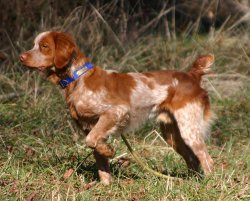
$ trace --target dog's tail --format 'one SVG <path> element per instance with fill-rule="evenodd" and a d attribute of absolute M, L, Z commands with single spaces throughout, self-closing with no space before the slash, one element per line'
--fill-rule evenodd
<path fill-rule="evenodd" d="M 192 66 L 189 71 L 189 73 L 194 75 L 196 77 L 200 79 L 203 75 L 208 73 L 210 70 L 211 65 L 214 63 L 214 55 L 212 54 L 206 54 L 208 55 L 203 55 L 198 57 L 194 62 Z"/>

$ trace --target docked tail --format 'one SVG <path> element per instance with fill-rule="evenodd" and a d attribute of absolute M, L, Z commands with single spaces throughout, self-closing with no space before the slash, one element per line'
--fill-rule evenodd
<path fill-rule="evenodd" d="M 198 57 L 194 62 L 192 66 L 189 71 L 189 73 L 193 74 L 194 75 L 200 79 L 202 75 L 203 75 L 209 72 L 211 66 L 214 62 L 214 55 L 212 54 L 206 54 L 208 55 L 203 55 Z"/>

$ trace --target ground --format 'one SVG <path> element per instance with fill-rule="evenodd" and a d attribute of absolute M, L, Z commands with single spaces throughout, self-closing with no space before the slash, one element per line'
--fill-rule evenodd
<path fill-rule="evenodd" d="M 142 38 L 135 43 L 124 47 L 124 51 L 118 52 L 119 46 L 113 45 L 107 45 L 96 49 L 91 56 L 94 62 L 104 68 L 122 71 L 140 71 L 166 69 L 173 69 L 186 70 L 198 54 L 211 53 L 215 55 L 216 61 L 212 68 L 214 73 L 205 77 L 203 84 L 209 91 L 213 110 L 217 116 L 212 127 L 211 136 L 208 140 L 208 150 L 215 162 L 215 169 L 211 176 L 205 178 L 187 177 L 187 169 L 183 160 L 161 139 L 157 124 L 149 122 L 137 132 L 128 135 L 128 139 L 136 151 L 147 164 L 155 170 L 182 178 L 182 181 L 168 180 L 158 178 L 143 170 L 135 162 L 121 139 L 117 136 L 111 137 L 110 142 L 116 150 L 116 154 L 111 163 L 113 179 L 111 186 L 104 186 L 99 183 L 92 186 L 90 182 L 98 180 L 91 149 L 87 148 L 84 143 L 84 138 L 71 119 L 62 96 L 62 91 L 59 86 L 54 86 L 47 81 L 37 72 L 27 71 L 14 56 L 12 63 L 4 62 L 0 65 L 7 67 L 0 73 L 0 88 L 1 92 L 0 101 L 0 200 L 132 200 L 250 200 L 250 86 L 249 82 L 250 50 L 249 36 L 245 33 L 240 36 L 228 35 L 219 31 L 209 35 L 184 37 L 180 36 L 170 41 L 161 36 L 151 35 Z"/>

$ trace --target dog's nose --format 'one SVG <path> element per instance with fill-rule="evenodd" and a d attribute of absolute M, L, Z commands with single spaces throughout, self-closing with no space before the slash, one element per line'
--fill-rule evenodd
<path fill-rule="evenodd" d="M 25 53 L 19 55 L 19 57 L 20 61 L 23 62 L 27 59 L 27 54 L 23 54 Z"/>

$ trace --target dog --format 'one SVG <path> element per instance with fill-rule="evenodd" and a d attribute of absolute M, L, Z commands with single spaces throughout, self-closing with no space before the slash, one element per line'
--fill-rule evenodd
<path fill-rule="evenodd" d="M 159 122 L 160 127 L 163 137 L 171 147 L 184 158 L 189 170 L 197 172 L 201 166 L 205 175 L 209 175 L 212 171 L 213 167 L 213 161 L 208 152 L 205 144 L 205 140 L 208 135 L 213 116 L 210 106 L 209 96 L 207 91 L 201 87 L 201 82 L 202 76 L 208 72 L 214 61 L 214 56 L 211 54 L 201 56 L 196 59 L 188 72 L 181 72 L 173 70 L 162 70 L 157 72 L 129 73 L 119 73 L 105 70 L 90 63 L 88 58 L 80 51 L 73 39 L 69 34 L 62 32 L 47 31 L 39 34 L 34 41 L 34 48 L 19 55 L 22 65 L 45 72 L 49 80 L 63 88 L 71 116 L 86 135 L 86 145 L 94 150 L 93 152 L 98 170 L 100 181 L 104 184 L 109 184 L 111 180 L 109 165 L 109 158 L 113 157 L 114 151 L 110 144 L 106 142 L 108 137 L 117 133 L 125 133 L 136 129 L 149 118 L 153 118 Z"/>

